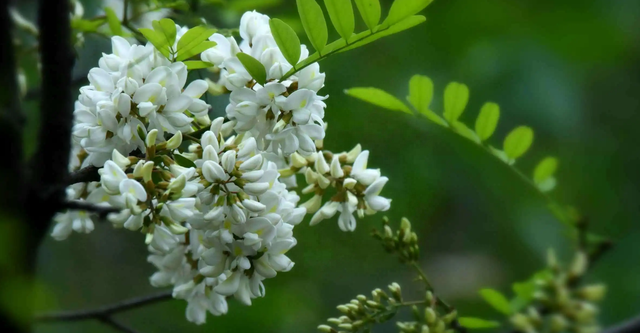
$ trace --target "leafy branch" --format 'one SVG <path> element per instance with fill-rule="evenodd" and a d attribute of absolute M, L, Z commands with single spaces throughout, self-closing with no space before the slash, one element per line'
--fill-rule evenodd
<path fill-rule="evenodd" d="M 575 211 L 557 202 L 548 193 L 556 186 L 556 180 L 554 176 L 558 166 L 557 158 L 549 156 L 539 162 L 530 177 L 514 166 L 516 160 L 526 153 L 533 143 L 534 137 L 533 130 L 526 126 L 519 126 L 512 130 L 503 141 L 502 150 L 487 142 L 497 127 L 500 114 L 500 108 L 496 103 L 488 102 L 483 105 L 477 118 L 473 129 L 458 120 L 466 107 L 469 96 L 469 90 L 466 85 L 455 82 L 449 83 L 444 92 L 444 111 L 441 116 L 429 108 L 434 94 L 434 85 L 430 78 L 420 75 L 414 75 L 409 82 L 409 94 L 407 98 L 408 104 L 381 89 L 369 87 L 345 89 L 346 94 L 364 101 L 389 110 L 398 111 L 412 115 L 420 114 L 430 121 L 446 129 L 471 141 L 495 158 L 504 163 L 508 168 L 512 172 L 541 197 L 546 202 L 548 207 L 560 221 L 569 226 L 576 226 L 577 219 Z"/>
<path fill-rule="evenodd" d="M 417 14 L 432 2 L 432 0 L 394 0 L 387 18 L 380 24 L 380 5 L 379 0 L 357 0 L 356 4 L 362 18 L 369 29 L 354 35 L 355 19 L 351 1 L 324 0 L 332 23 L 341 38 L 328 44 L 328 30 L 323 11 L 315 0 L 297 0 L 298 11 L 304 29 L 309 40 L 316 52 L 300 62 L 300 41 L 293 29 L 281 20 L 272 19 L 270 23 L 273 36 L 284 57 L 294 67 L 280 78 L 281 83 L 301 70 L 334 54 L 357 48 L 379 39 L 411 28 L 425 21 L 425 17 Z"/>

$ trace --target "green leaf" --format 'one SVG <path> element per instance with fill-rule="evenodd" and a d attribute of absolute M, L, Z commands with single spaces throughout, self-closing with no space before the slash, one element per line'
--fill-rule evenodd
<path fill-rule="evenodd" d="M 496 321 L 492 321 L 479 318 L 467 317 L 458 317 L 458 321 L 460 325 L 468 329 L 482 329 L 495 328 L 500 326 L 500 323 Z"/>
<path fill-rule="evenodd" d="M 372 30 L 378 25 L 381 15 L 381 8 L 379 0 L 355 0 L 358 10 L 365 23 L 370 30 Z"/>
<path fill-rule="evenodd" d="M 479 291 L 479 292 L 483 299 L 496 310 L 506 315 L 510 315 L 511 311 L 510 303 L 503 294 L 498 291 L 493 289 L 486 288 Z"/>
<path fill-rule="evenodd" d="M 464 110 L 468 101 L 469 97 L 469 90 L 467 86 L 463 84 L 456 82 L 452 82 L 447 85 L 445 90 L 444 97 L 444 118 L 450 123 L 454 123 L 460 117 Z"/>
<path fill-rule="evenodd" d="M 186 64 L 187 70 L 193 70 L 198 69 L 209 68 L 214 66 L 214 64 L 207 62 L 199 60 L 194 60 L 190 61 L 184 61 L 185 66 Z"/>
<path fill-rule="evenodd" d="M 256 81 L 262 85 L 266 84 L 266 70 L 264 66 L 261 62 L 249 55 L 245 53 L 239 53 L 236 55 L 240 61 L 248 72 Z"/>
<path fill-rule="evenodd" d="M 215 42 L 206 40 L 217 31 L 216 30 L 205 26 L 196 26 L 185 33 L 180 39 L 177 46 L 177 55 L 176 60 L 181 61 L 192 57 L 202 52 L 211 47 L 216 46 Z"/>
<path fill-rule="evenodd" d="M 512 159 L 516 159 L 525 153 L 529 149 L 533 142 L 534 136 L 533 130 L 530 128 L 525 126 L 521 126 L 516 128 L 508 134 L 504 141 L 503 148 L 507 156 Z"/>
<path fill-rule="evenodd" d="M 299 62 L 301 53 L 301 46 L 299 38 L 293 29 L 287 24 L 281 20 L 277 19 L 271 19 L 269 23 L 270 25 L 271 31 L 276 42 L 286 60 L 294 67 Z"/>
<path fill-rule="evenodd" d="M 387 27 L 392 25 L 403 20 L 408 17 L 416 14 L 422 10 L 430 4 L 433 0 L 395 0 L 392 5 L 387 18 L 383 22 L 381 26 L 383 27 Z"/>
<path fill-rule="evenodd" d="M 174 154 L 173 157 L 177 164 L 183 167 L 189 168 L 191 167 L 196 168 L 196 166 L 194 162 L 187 158 L 182 155 L 178 154 Z"/>
<path fill-rule="evenodd" d="M 327 43 L 328 37 L 328 33 L 325 19 L 321 8 L 315 0 L 296 0 L 299 14 L 305 31 L 311 43 L 315 49 L 317 51 L 321 54 Z"/>
<path fill-rule="evenodd" d="M 475 130 L 479 137 L 481 141 L 484 141 L 491 137 L 495 130 L 497 126 L 500 114 L 500 109 L 498 105 L 494 103 L 487 102 L 483 106 L 477 119 L 475 125 Z"/>
<path fill-rule="evenodd" d="M 217 45 L 216 42 L 210 41 L 202 41 L 202 42 L 193 48 L 192 48 L 187 51 L 182 52 L 179 56 L 176 57 L 176 61 L 185 61 L 183 60 L 189 59 Z"/>
<path fill-rule="evenodd" d="M 557 159 L 553 157 L 546 157 L 537 165 L 534 171 L 533 179 L 535 183 L 541 183 L 549 178 L 553 176 L 557 169 L 558 163 Z"/>
<path fill-rule="evenodd" d="M 164 18 L 158 21 L 153 21 L 152 24 L 155 30 L 162 33 L 165 37 L 167 41 L 170 48 L 175 44 L 177 32 L 176 29 L 176 24 L 172 19 Z"/>
<path fill-rule="evenodd" d="M 352 44 L 339 51 L 343 52 L 363 46 L 381 38 L 406 30 L 426 21 L 425 17 L 420 15 L 416 15 L 406 18 L 406 19 L 387 28 L 378 30 L 374 33 L 366 31 L 360 33 L 351 38 Z M 332 46 L 335 42 L 328 45 L 325 49 L 325 51 L 332 50 Z M 342 39 L 338 41 L 344 43 Z"/>
<path fill-rule="evenodd" d="M 348 41 L 353 34 L 355 27 L 353 8 L 350 0 L 347 1 L 343 0 L 324 0 L 325 5 L 329 14 L 332 23 L 338 33 L 344 40 Z"/>
<path fill-rule="evenodd" d="M 108 24 L 113 35 L 121 36 L 123 35 L 122 26 L 122 25 L 116 14 L 113 9 L 109 7 L 105 7 L 104 9 L 106 16 Z"/>
<path fill-rule="evenodd" d="M 71 28 L 83 32 L 93 32 L 98 31 L 96 30 L 107 22 L 107 18 L 103 18 L 101 19 L 90 20 L 80 19 L 73 19 L 71 23 Z"/>
<path fill-rule="evenodd" d="M 426 76 L 418 75 L 414 75 L 409 82 L 409 95 L 407 99 L 417 111 L 436 124 L 447 127 L 448 125 L 446 121 L 434 112 L 429 109 L 429 106 L 432 100 L 433 94 L 433 82 Z"/>
<path fill-rule="evenodd" d="M 420 75 L 415 75 L 410 79 L 409 86 L 409 94 L 408 99 L 413 106 L 422 114 L 423 110 L 428 110 L 433 97 L 433 82 L 429 77 Z"/>
<path fill-rule="evenodd" d="M 227 9 L 241 13 L 252 10 L 257 10 L 269 8 L 277 6 L 281 4 L 285 0 L 235 0 L 231 1 L 217 0 L 215 1 L 220 1 L 221 4 L 225 5 Z"/>
<path fill-rule="evenodd" d="M 344 91 L 346 94 L 372 104 L 391 110 L 404 112 L 410 114 L 414 115 L 409 108 L 401 101 L 392 95 L 380 89 L 374 88 L 352 88 Z"/>
<path fill-rule="evenodd" d="M 150 29 L 144 28 L 140 28 L 139 30 L 147 40 L 153 44 L 157 50 L 163 54 L 167 59 L 171 60 L 171 53 L 168 42 L 163 34 L 157 31 Z"/>

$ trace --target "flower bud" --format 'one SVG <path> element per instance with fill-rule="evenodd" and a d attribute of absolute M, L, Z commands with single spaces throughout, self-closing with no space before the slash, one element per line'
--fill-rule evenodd
<path fill-rule="evenodd" d="M 337 155 L 335 155 L 332 161 L 330 168 L 331 176 L 335 178 L 341 178 L 345 175 L 340 164 L 339 159 Z"/>
<path fill-rule="evenodd" d="M 347 163 L 353 163 L 362 150 L 362 148 L 360 144 L 357 144 L 352 150 L 347 153 Z"/>
<path fill-rule="evenodd" d="M 174 193 L 179 193 L 183 190 L 186 185 L 186 178 L 184 174 L 181 174 L 181 175 L 174 179 L 169 185 L 167 189 L 171 192 Z"/>
<path fill-rule="evenodd" d="M 425 310 L 425 318 L 426 322 L 430 325 L 432 325 L 436 322 L 437 318 L 437 315 L 434 309 L 430 307 L 426 307 Z"/>
<path fill-rule="evenodd" d="M 152 172 L 154 168 L 154 162 L 152 161 L 147 161 L 143 166 L 141 170 L 142 178 L 143 176 L 143 181 L 146 183 L 152 180 Z"/>
<path fill-rule="evenodd" d="M 296 152 L 294 152 L 290 157 L 292 164 L 295 168 L 301 168 L 307 166 L 307 160 L 299 154 Z"/>
<path fill-rule="evenodd" d="M 183 139 L 182 132 L 179 131 L 171 137 L 167 142 L 166 144 L 166 148 L 172 150 L 178 148 L 181 144 Z"/>
<path fill-rule="evenodd" d="M 157 129 L 152 129 L 154 130 L 149 131 L 145 139 L 145 143 L 147 147 L 151 147 L 155 145 L 158 133 Z"/>
<path fill-rule="evenodd" d="M 334 331 L 330 326 L 326 325 L 319 325 L 318 328 L 319 331 L 325 333 L 330 333 Z"/>
<path fill-rule="evenodd" d="M 131 162 L 128 158 L 124 156 L 116 149 L 114 149 L 112 153 L 112 159 L 120 168 L 124 169 L 131 164 Z"/>
<path fill-rule="evenodd" d="M 281 177 L 286 178 L 294 175 L 295 173 L 292 169 L 288 168 L 283 168 L 285 169 L 279 169 L 278 171 Z"/>
<path fill-rule="evenodd" d="M 327 173 L 330 172 L 330 168 L 326 161 L 322 155 L 322 152 L 317 152 L 318 155 L 316 159 L 314 167 L 317 172 L 322 175 Z"/>
<path fill-rule="evenodd" d="M 603 299 L 606 293 L 607 289 L 606 285 L 602 284 L 597 284 L 593 285 L 586 286 L 580 289 L 577 293 L 584 299 L 590 301 L 599 301 Z"/>
<path fill-rule="evenodd" d="M 576 254 L 570 270 L 570 274 L 576 277 L 578 276 L 582 276 L 586 270 L 588 266 L 588 259 L 587 254 L 581 251 Z"/>
<path fill-rule="evenodd" d="M 314 195 L 313 197 L 304 203 L 300 204 L 299 206 L 303 208 L 306 208 L 308 214 L 310 214 L 314 213 L 320 208 L 322 201 L 322 196 L 318 195 Z"/>

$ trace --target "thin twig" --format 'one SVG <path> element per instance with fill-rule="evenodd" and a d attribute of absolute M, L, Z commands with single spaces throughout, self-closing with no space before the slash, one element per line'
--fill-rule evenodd
<path fill-rule="evenodd" d="M 139 333 L 139 332 L 130 327 L 127 326 L 121 323 L 110 316 L 104 316 L 106 317 L 101 317 L 97 319 L 101 321 L 101 322 L 115 329 L 116 330 L 127 333 Z"/>
<path fill-rule="evenodd" d="M 602 332 L 604 333 L 631 333 L 640 332 L 640 315 L 639 315 L 624 322 L 620 324 L 607 329 Z"/>
<path fill-rule="evenodd" d="M 68 175 L 67 179 L 64 183 L 65 186 L 74 184 L 79 183 L 83 183 L 95 181 L 100 181 L 100 176 L 98 172 L 99 167 L 92 166 L 88 166 L 73 172 Z"/>
<path fill-rule="evenodd" d="M 108 316 L 158 302 L 164 301 L 172 298 L 172 291 L 165 291 L 156 294 L 128 299 L 114 304 L 101 307 L 96 309 L 58 312 L 40 314 L 35 317 L 36 321 L 44 322 L 67 321 L 78 321 L 82 320 L 103 318 Z"/>
<path fill-rule="evenodd" d="M 105 218 L 108 214 L 113 213 L 117 213 L 121 211 L 121 209 L 109 206 L 103 206 L 97 205 L 86 201 L 74 200 L 64 202 L 61 206 L 61 209 L 80 210 L 98 214 L 101 218 Z"/>

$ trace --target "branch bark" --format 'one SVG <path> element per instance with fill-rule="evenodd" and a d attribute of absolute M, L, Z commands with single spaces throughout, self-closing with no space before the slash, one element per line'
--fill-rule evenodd
<path fill-rule="evenodd" d="M 36 321 L 44 322 L 67 321 L 76 321 L 92 319 L 98 319 L 111 316 L 115 314 L 162 301 L 167 300 L 172 298 L 172 291 L 166 291 L 161 293 L 128 299 L 120 302 L 95 309 L 86 310 L 70 311 L 47 313 L 35 316 Z"/>
<path fill-rule="evenodd" d="M 640 332 L 640 315 L 637 316 L 628 320 L 627 321 L 620 324 L 607 329 L 602 332 L 605 333 L 631 333 Z"/>
<path fill-rule="evenodd" d="M 94 166 L 89 166 L 84 168 L 80 169 L 69 174 L 66 181 L 64 183 L 65 188 L 66 186 L 78 183 L 83 183 L 95 181 L 100 181 L 100 176 L 98 173 L 98 168 Z"/>
<path fill-rule="evenodd" d="M 73 200 L 64 202 L 61 206 L 62 209 L 81 210 L 98 214 L 100 218 L 106 218 L 107 215 L 111 213 L 117 213 L 121 211 L 120 209 L 114 207 L 108 206 L 102 206 L 91 203 L 86 201 Z"/>

